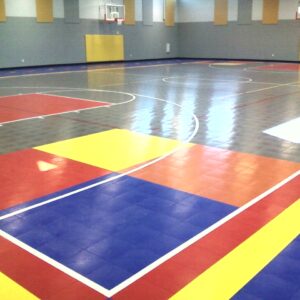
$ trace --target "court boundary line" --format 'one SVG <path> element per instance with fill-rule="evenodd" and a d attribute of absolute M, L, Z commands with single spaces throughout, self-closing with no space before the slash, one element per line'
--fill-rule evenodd
<path fill-rule="evenodd" d="M 299 71 L 286 71 L 280 70 L 282 71 L 270 70 L 256 70 L 254 69 L 260 66 L 255 66 L 251 67 L 251 66 L 243 68 L 239 68 L 229 67 L 231 66 L 226 67 L 225 65 L 219 67 L 213 65 L 217 63 L 210 63 L 209 66 L 209 68 L 215 69 L 226 70 L 228 69 L 241 71 L 256 72 L 266 72 L 283 73 L 290 74 L 299 73 Z M 266 66 L 270 66 L 267 61 L 253 61 L 253 63 L 266 63 Z M 279 61 L 277 62 L 274 63 L 276 64 L 280 64 L 281 62 Z M 293 63 L 296 64 L 298 63 Z M 238 66 L 237 64 L 236 66 Z M 299 69 L 300 71 L 300 68 Z"/>
<path fill-rule="evenodd" d="M 168 79 L 179 79 L 177 80 L 184 79 L 194 79 L 198 80 L 202 82 L 222 82 L 226 83 L 230 82 L 247 83 L 254 83 L 252 78 L 239 76 L 237 78 L 247 79 L 247 81 L 240 80 L 242 81 L 231 79 L 233 80 L 220 79 L 216 79 L 202 78 L 199 76 L 170 76 L 168 77 L 163 77 L 161 80 L 166 83 L 184 84 L 186 83 L 168 81 L 170 80 Z"/>
<path fill-rule="evenodd" d="M 84 101 L 95 103 L 106 103 L 110 104 L 110 103 L 106 101 L 104 102 L 90 99 L 86 99 L 78 97 L 65 96 L 61 95 L 57 95 L 46 92 L 36 92 L 38 93 L 34 93 L 34 95 L 46 95 L 46 96 L 62 98 L 71 99 L 75 100 Z"/>
<path fill-rule="evenodd" d="M 5 214 L 0 217 L 0 221 L 22 213 L 44 205 L 54 202 L 72 195 L 106 183 L 125 176 L 140 170 L 157 162 L 171 155 L 179 150 L 184 147 L 194 138 L 199 129 L 199 121 L 196 115 L 192 113 L 191 115 L 193 118 L 195 123 L 195 127 L 192 133 L 186 141 L 178 141 L 182 143 L 182 144 L 175 148 L 171 151 L 159 157 L 149 161 L 146 163 L 136 167 L 127 171 L 93 184 L 87 186 L 50 199 L 44 201 L 24 208 L 15 211 L 11 213 Z M 163 102 L 170 103 L 181 108 L 183 107 L 178 104 L 162 99 L 149 96 L 145 96 L 137 94 L 132 94 L 132 95 L 158 100 Z"/>
<path fill-rule="evenodd" d="M 22 213 L 48 204 L 78 193 L 120 178 L 135 172 L 155 163 L 171 155 L 179 150 L 184 147 L 190 142 L 199 130 L 199 120 L 195 114 L 191 113 L 195 123 L 195 127 L 192 133 L 186 141 L 181 142 L 182 144 L 175 148 L 171 151 L 162 156 L 161 156 L 135 168 L 129 170 L 125 172 L 95 183 L 59 196 L 53 198 L 7 214 L 0 217 L 0 221 Z M 66 267 L 65 266 L 50 258 L 44 254 L 5 232 L 0 229 L 0 236 L 2 236 L 16 245 L 42 260 L 50 265 L 55 267 L 66 274 L 72 277 L 93 289 L 101 293 L 106 297 L 110 297 L 113 295 L 111 291 L 106 289 L 100 285 L 83 276 L 75 271 Z M 143 97 L 169 103 L 182 109 L 182 105 L 163 99 L 154 97 L 136 94 L 132 94 L 135 96 Z M 5 235 L 4 237 L 3 232 Z"/>
<path fill-rule="evenodd" d="M 108 105 L 100 105 L 96 107 L 92 107 L 80 109 L 73 110 L 57 113 L 44 115 L 40 115 L 32 117 L 18 119 L 16 120 L 8 121 L 0 123 L 0 127 L 4 125 L 25 121 L 37 119 L 43 119 L 47 117 L 54 116 L 56 116 L 71 113 L 80 113 L 78 112 L 89 110 L 103 108 L 108 108 L 112 106 L 124 104 L 131 102 L 136 100 L 136 96 L 134 94 L 130 93 L 117 91 L 101 90 L 96 90 L 96 89 L 92 91 L 94 91 L 112 93 L 120 94 L 129 96 L 132 97 L 128 100 L 123 102 L 117 103 L 104 102 Z M 37 95 L 37 94 L 53 96 L 55 97 L 57 95 L 52 95 L 48 93 L 46 92 L 33 93 L 17 95 L 14 96 L 31 95 Z M 67 89 L 63 90 L 59 89 L 61 90 L 54 90 L 51 92 L 64 91 L 72 91 L 73 89 Z M 85 91 L 83 90 L 89 91 L 93 89 L 82 89 L 78 88 L 73 90 L 80 91 Z M 90 100 L 90 102 L 99 103 L 101 103 L 95 100 Z M 11 97 L 11 95 L 9 96 L 4 96 L 7 97 Z M 57 97 L 60 97 L 58 94 Z M 81 100 L 85 100 L 83 99 L 78 99 Z M 1 102 L 1 98 L 0 96 L 0 100 Z M 89 101 L 88 98 L 87 101 Z M 76 99 L 78 98 L 73 98 Z"/>
<path fill-rule="evenodd" d="M 266 197 L 300 175 L 300 170 L 298 170 L 260 195 L 251 200 L 241 207 L 237 209 L 195 236 L 174 249 L 143 269 L 113 288 L 109 290 L 60 263 L 26 244 L 2 230 L 0 230 L 0 235 L 14 244 L 25 250 L 68 275 L 74 278 L 89 287 L 109 298 L 113 296 L 135 282 L 139 279 L 179 253 L 204 237 L 217 228 L 221 226 L 241 213 Z"/>
<path fill-rule="evenodd" d="M 122 290 L 132 283 L 139 279 L 140 277 L 135 279 L 131 279 L 134 281 L 128 283 L 126 286 L 120 288 L 119 285 L 112 289 L 106 291 L 109 291 L 109 296 L 107 297 L 110 297 L 117 293 L 119 291 L 115 291 L 114 290 L 119 287 L 119 288 L 121 292 L 121 290 Z M 263 89 L 256 90 L 243 93 L 240 95 L 244 94 L 258 92 L 264 90 L 266 90 L 283 86 L 287 85 L 291 85 L 294 83 L 289 83 L 285 84 L 282 84 L 271 87 L 270 87 Z M 293 175 L 296 175 L 293 178 L 297 177 L 300 173 L 300 171 L 296 171 L 295 173 L 290 176 L 286 179 L 284 181 L 286 180 Z M 153 97 L 136 94 L 134 95 L 139 96 L 155 99 L 158 99 L 154 97 Z M 140 66 L 141 68 L 146 67 L 156 67 L 160 65 L 154 65 L 152 66 Z M 222 221 L 224 219 L 221 219 L 221 220 L 211 226 L 215 226 L 217 223 Z M 40 74 L 32 74 L 29 76 L 33 76 L 40 75 Z M 53 74 L 55 73 L 49 73 L 45 74 L 41 74 L 42 75 L 46 75 Z M 79 72 L 85 72 L 90 71 L 88 70 L 83 70 Z M 237 95 L 230 95 L 228 96 L 224 96 L 227 97 L 232 97 Z M 67 73 L 78 72 L 76 71 L 71 71 L 69 72 L 65 72 Z M 98 70 L 90 70 L 92 71 L 99 71 L 104 69 L 100 69 Z M 116 68 L 112 68 L 108 70 L 113 70 L 118 69 Z M 225 219 L 231 215 L 231 214 L 223 218 Z M 63 72 L 58 72 L 58 74 L 61 74 Z M 24 75 L 19 75 L 21 76 L 17 76 L 15 77 L 20 77 Z M 145 273 L 146 274 L 152 270 L 150 270 Z M 6 78 L 13 78 L 11 77 L 3 77 Z M 172 102 L 170 102 L 175 105 L 177 104 Z M 133 277 L 130 277 L 130 278 L 126 280 L 129 280 Z M 147 267 L 146 268 L 140 271 L 140 272 L 146 269 Z M 255 197 L 254 199 L 250 201 L 252 201 L 256 199 Z M 174 65 L 177 64 L 179 63 L 174 63 Z M 125 67 L 123 68 L 119 68 L 120 69 L 124 69 Z M 137 67 L 131 67 L 134 68 L 139 68 Z M 79 90 L 84 90 L 82 89 L 76 89 Z M 218 227 L 222 225 L 223 223 L 218 226 Z M 182 251 L 183 249 L 178 252 L 178 253 Z M 124 280 L 124 282 L 120 284 L 121 285 L 125 282 Z M 115 293 L 111 294 L 112 292 L 113 291 Z M 261 201 L 264 197 L 260 199 Z M 247 206 L 244 210 L 248 208 Z M 225 220 L 224 223 L 228 221 Z M 208 231 L 205 235 L 209 233 Z M 23 88 L 27 88 L 25 87 L 20 87 Z M 136 273 L 134 276 L 139 273 Z M 165 65 L 169 65 L 171 64 L 167 64 Z M 264 193 L 260 195 L 260 196 L 264 194 Z M 2 232 L 0 229 L 0 233 Z M 153 269 L 157 267 L 157 266 L 153 268 Z M 244 207 L 243 205 L 241 208 Z M 26 245 L 29 247 L 31 246 Z M 175 253 L 173 256 L 176 255 Z M 2 78 L 2 77 L 0 78 L 1 80 Z M 172 154 L 171 152 L 170 156 Z M 274 185 L 273 189 L 275 187 Z M 257 199 L 259 197 L 258 195 Z M 249 203 L 248 201 L 247 205 Z M 16 239 L 13 237 L 12 237 L 12 238 Z M 199 240 L 201 238 L 200 236 Z M 188 244 L 187 248 L 189 246 Z M 167 260 L 171 258 L 166 259 Z M 148 268 L 150 266 L 149 264 Z M 90 89 L 85 89 L 88 90 Z M 177 147 L 180 148 L 182 147 Z M 125 177 L 125 172 L 124 175 Z M 282 185 L 283 186 L 285 183 Z M 279 188 L 282 186 L 278 187 Z M 259 201 L 258 199 L 257 202 Z M 249 207 L 251 206 L 250 204 Z M 1 221 L 1 217 L 0 219 Z M 180 248 L 183 244 L 180 247 L 179 245 Z"/>
<path fill-rule="evenodd" d="M 173 66 L 178 64 L 182 64 L 179 62 L 173 62 L 171 63 L 147 65 L 143 65 L 127 66 L 119 67 L 103 68 L 95 69 L 75 70 L 71 71 L 53 72 L 44 73 L 30 74 L 17 75 L 9 76 L 0 76 L 0 80 L 9 78 L 28 77 L 40 76 L 51 75 L 66 74 L 71 73 L 90 72 L 102 71 L 115 70 L 131 69 L 146 68 L 154 67 Z M 191 64 L 194 62 L 188 62 L 184 64 Z M 123 62 L 126 63 L 126 62 L 127 61 Z"/>
<path fill-rule="evenodd" d="M 0 236 L 1 236 L 7 240 L 18 246 L 22 249 L 28 252 L 38 258 L 66 274 L 79 281 L 93 289 L 101 293 L 106 296 L 108 293 L 109 295 L 109 290 L 108 290 L 95 282 L 91 280 L 71 269 L 48 256 L 23 242 L 19 240 L 13 236 L 0 229 Z"/>

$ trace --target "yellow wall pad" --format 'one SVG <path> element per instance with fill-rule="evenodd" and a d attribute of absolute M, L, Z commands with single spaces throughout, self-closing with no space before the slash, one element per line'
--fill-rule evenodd
<path fill-rule="evenodd" d="M 175 12 L 176 0 L 165 0 L 165 25 L 168 26 L 174 26 L 175 22 Z"/>
<path fill-rule="evenodd" d="M 294 239 L 300 234 L 300 199 L 270 222 L 223 258 L 194 280 L 171 298 L 172 300 L 185 299 L 193 299 L 228 300 L 234 295 L 258 273 Z"/>
<path fill-rule="evenodd" d="M 214 24 L 217 25 L 227 25 L 228 21 L 228 0 L 215 0 L 214 20 Z"/>
<path fill-rule="evenodd" d="M 113 61 L 124 60 L 124 40 L 123 35 L 86 35 L 86 58 L 87 62 L 108 61 Z"/>
<path fill-rule="evenodd" d="M 279 9 L 279 0 L 264 0 L 263 5 L 263 18 L 262 23 L 265 24 L 276 24 L 278 23 Z"/>
<path fill-rule="evenodd" d="M 0 273 L 0 299 L 6 300 L 11 299 L 20 299 L 24 300 L 39 299 L 28 291 L 12 280 L 1 272 Z"/>
<path fill-rule="evenodd" d="M 111 130 L 85 136 L 37 147 L 35 149 L 71 159 L 91 165 L 114 171 L 118 171 L 132 167 L 163 155 L 183 144 L 177 141 L 169 139 L 136 133 L 122 129 L 114 129 Z"/>
<path fill-rule="evenodd" d="M 125 19 L 124 24 L 129 25 L 135 25 L 135 0 L 124 0 L 125 10 Z"/>
<path fill-rule="evenodd" d="M 2 22 L 6 21 L 6 17 L 5 6 L 4 0 L 0 0 L 0 22 Z"/>
<path fill-rule="evenodd" d="M 36 8 L 37 22 L 43 22 L 47 23 L 49 22 L 53 22 L 53 0 L 36 0 Z"/>

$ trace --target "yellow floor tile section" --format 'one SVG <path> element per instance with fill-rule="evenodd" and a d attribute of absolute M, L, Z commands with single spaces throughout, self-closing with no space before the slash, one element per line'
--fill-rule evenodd
<path fill-rule="evenodd" d="M 292 205 L 277 217 L 270 222 L 223 258 L 176 294 L 170 299 L 174 300 L 185 299 L 194 300 L 202 299 L 217 300 L 226 300 L 230 299 L 291 242 L 299 235 L 300 231 L 300 199 Z"/>
<path fill-rule="evenodd" d="M 183 144 L 179 141 L 153 136 L 146 135 L 129 131 L 124 129 L 115 129 L 111 130 L 85 136 L 62 141 L 37 147 L 35 149 L 81 162 L 113 171 L 120 171 L 156 158 L 166 154 Z"/>
<path fill-rule="evenodd" d="M 13 300 L 17 299 L 24 300 L 28 300 L 39 299 L 28 291 L 12 280 L 1 272 L 0 273 L 0 299 L 3 300 Z"/>

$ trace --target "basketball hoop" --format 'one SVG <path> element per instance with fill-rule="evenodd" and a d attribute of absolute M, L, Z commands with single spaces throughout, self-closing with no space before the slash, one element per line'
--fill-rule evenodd
<path fill-rule="evenodd" d="M 123 24 L 124 20 L 125 19 L 120 18 L 116 18 L 115 20 L 118 26 L 121 26 Z"/>
<path fill-rule="evenodd" d="M 104 3 L 106 4 L 100 6 L 100 20 L 102 20 L 106 23 L 117 23 L 117 25 L 122 25 L 124 21 L 125 17 L 125 5 L 122 5 L 110 3 Z"/>

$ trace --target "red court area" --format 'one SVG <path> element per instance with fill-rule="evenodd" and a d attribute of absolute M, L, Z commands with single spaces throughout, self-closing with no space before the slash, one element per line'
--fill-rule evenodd
<path fill-rule="evenodd" d="M 0 190 L 0 210 L 6 209 L 16 205 L 24 203 L 39 197 L 51 194 L 60 190 L 65 189 L 83 182 L 109 174 L 110 171 L 80 163 L 69 159 L 63 158 L 36 150 L 31 149 L 27 149 L 7 154 L 0 156 L 0 162 L 1 168 L 6 172 L 0 172 L 0 181 L 2 186 Z M 20 160 L 23 163 L 20 165 Z"/>
<path fill-rule="evenodd" d="M 110 104 L 106 102 L 100 102 L 96 101 L 72 98 L 62 96 L 39 94 L 23 94 L 21 95 L 8 96 L 0 97 L 0 123 L 3 123 L 16 121 L 31 118 L 56 114 L 85 109 L 99 107 L 103 106 L 107 106 Z"/>
<path fill-rule="evenodd" d="M 300 72 L 300 64 L 293 64 L 289 63 L 285 64 L 279 64 L 277 63 L 273 65 L 266 65 L 255 67 L 256 70 L 262 70 L 279 71 L 291 71 Z"/>

